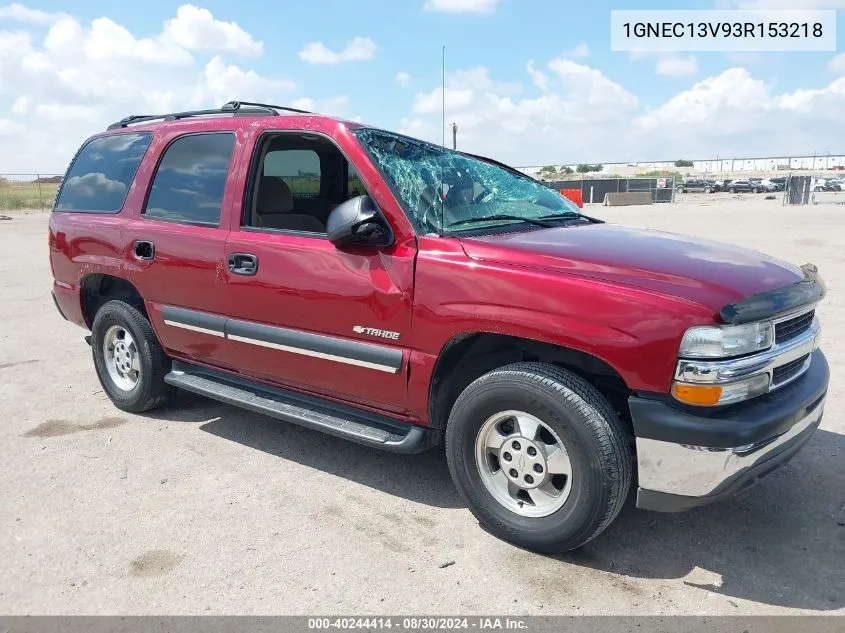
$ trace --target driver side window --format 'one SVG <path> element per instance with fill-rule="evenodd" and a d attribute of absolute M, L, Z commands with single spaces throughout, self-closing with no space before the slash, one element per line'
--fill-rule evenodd
<path fill-rule="evenodd" d="M 241 226 L 255 230 L 293 232 L 325 237 L 328 217 L 333 209 L 350 197 L 367 193 L 360 179 L 338 148 L 327 138 L 310 134 L 288 133 L 269 133 L 259 140 L 254 158 L 249 190 Z"/>

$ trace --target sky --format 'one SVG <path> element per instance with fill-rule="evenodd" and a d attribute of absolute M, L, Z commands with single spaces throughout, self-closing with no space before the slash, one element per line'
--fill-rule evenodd
<path fill-rule="evenodd" d="M 636 54 L 610 51 L 610 10 L 614 8 L 792 8 L 839 9 L 838 21 L 845 24 L 845 0 L 631 0 L 575 2 L 544 0 L 369 0 L 251 1 L 195 0 L 196 4 L 159 0 L 145 0 L 143 4 L 82 0 L 4 4 L 0 1 L 0 173 L 62 173 L 84 139 L 126 115 L 219 106 L 232 99 L 262 101 L 313 110 L 439 142 L 442 136 L 441 50 L 446 47 L 446 120 L 458 124 L 458 147 L 518 166 L 561 164 L 845 153 L 845 52 Z M 842 24 L 838 25 L 838 41 L 845 43 Z"/>

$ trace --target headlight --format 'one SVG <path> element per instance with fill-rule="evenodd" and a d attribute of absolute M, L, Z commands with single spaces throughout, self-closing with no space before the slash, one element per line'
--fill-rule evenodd
<path fill-rule="evenodd" d="M 735 357 L 767 349 L 773 344 L 773 328 L 771 322 L 756 322 L 742 325 L 722 326 L 703 326 L 690 328 L 685 332 L 680 345 L 679 358 L 707 358 L 711 359 Z"/>
<path fill-rule="evenodd" d="M 749 399 L 767 392 L 769 388 L 769 374 L 761 374 L 752 377 L 721 384 L 692 384 L 675 381 L 672 385 L 672 394 L 678 401 L 695 406 L 709 406 L 724 405 Z"/>

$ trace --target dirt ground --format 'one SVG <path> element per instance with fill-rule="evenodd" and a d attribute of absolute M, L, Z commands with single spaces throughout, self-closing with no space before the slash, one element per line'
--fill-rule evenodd
<path fill-rule="evenodd" d="M 647 513 L 628 506 L 611 528 L 582 551 L 553 558 L 520 550 L 485 533 L 458 500 L 441 450 L 410 458 L 387 454 L 186 394 L 169 408 L 140 417 L 114 409 L 98 385 L 82 330 L 62 320 L 51 303 L 45 214 L 16 214 L 0 224 L 0 405 L 3 422 L 0 432 L 0 614 L 386 614 L 409 613 L 464 614 L 780 614 L 806 612 L 845 613 L 845 515 L 845 343 L 837 338 L 845 329 L 845 207 L 786 208 L 760 197 L 686 194 L 676 204 L 639 208 L 591 208 L 589 212 L 614 222 L 694 234 L 747 246 L 796 263 L 816 262 L 830 290 L 819 311 L 833 376 L 822 428 L 794 460 L 739 499 L 677 515 Z"/>

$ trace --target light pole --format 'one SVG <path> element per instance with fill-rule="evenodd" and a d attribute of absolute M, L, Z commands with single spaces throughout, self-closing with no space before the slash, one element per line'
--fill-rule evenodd
<path fill-rule="evenodd" d="M 454 122 L 451 125 L 452 129 L 453 149 L 454 150 L 456 150 L 457 127 L 458 126 Z"/>

